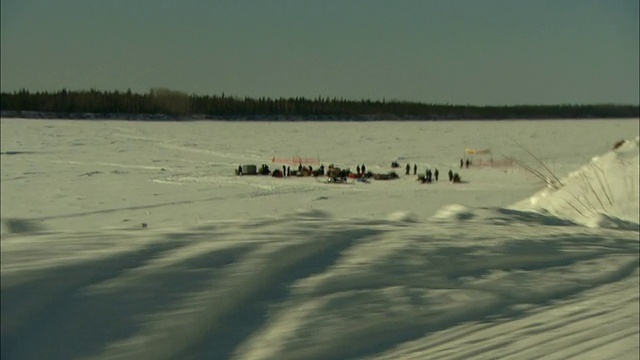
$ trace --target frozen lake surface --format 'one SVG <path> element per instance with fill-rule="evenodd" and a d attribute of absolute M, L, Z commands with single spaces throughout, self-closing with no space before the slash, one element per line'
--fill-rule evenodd
<path fill-rule="evenodd" d="M 2 358 L 13 359 L 571 359 L 599 358 L 638 359 L 639 280 L 638 199 L 638 120 L 598 120 L 449 122 L 329 122 L 278 123 L 270 122 L 144 122 L 1 119 L 2 179 Z M 272 158 L 316 158 L 320 164 L 352 168 L 363 164 L 373 173 L 399 172 L 399 180 L 327 184 L 324 178 L 302 177 L 236 176 L 233 171 L 241 164 L 269 165 L 272 169 L 281 168 Z M 559 180 L 557 190 L 520 166 L 479 166 L 493 159 L 494 165 L 512 157 L 551 179 L 551 175 L 531 154 L 540 159 Z M 403 173 L 405 164 L 417 165 L 419 175 L 428 168 L 440 170 L 440 181 L 426 185 Z M 471 168 L 458 168 L 467 148 L 492 150 L 490 155 L 474 156 Z M 460 173 L 463 184 L 446 182 L 448 169 Z M 391 170 L 391 161 L 397 161 L 402 167 Z M 613 151 L 614 142 L 628 139 Z"/>

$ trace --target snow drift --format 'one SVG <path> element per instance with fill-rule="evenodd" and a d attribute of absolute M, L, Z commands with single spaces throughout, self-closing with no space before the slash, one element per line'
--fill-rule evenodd
<path fill-rule="evenodd" d="M 625 140 L 617 143 L 614 149 L 603 155 L 594 157 L 587 163 L 561 180 L 561 185 L 559 189 L 548 188 L 515 205 L 516 208 L 528 208 L 571 220 L 590 227 L 606 227 L 638 230 L 639 212 L 638 208 L 639 200 L 639 178 L 638 173 L 639 156 L 638 137 L 634 140 Z"/>

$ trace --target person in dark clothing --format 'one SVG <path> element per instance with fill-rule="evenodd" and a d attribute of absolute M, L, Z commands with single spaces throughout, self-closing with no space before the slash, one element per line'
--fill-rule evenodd
<path fill-rule="evenodd" d="M 286 167 L 284 164 L 282 167 L 283 171 L 282 172 L 282 176 L 285 176 L 286 174 Z"/>
<path fill-rule="evenodd" d="M 286 176 L 290 176 L 290 166 L 287 166 L 286 175 Z"/>
<path fill-rule="evenodd" d="M 356 171 L 357 169 L 357 174 L 360 175 L 361 171 L 361 169 L 359 165 L 357 165 Z"/>
<path fill-rule="evenodd" d="M 414 175 L 417 175 L 417 166 L 415 163 L 414 166 L 413 171 Z"/>
<path fill-rule="evenodd" d="M 463 168 L 464 163 L 462 158 L 461 160 L 460 158 L 460 168 Z"/>
<path fill-rule="evenodd" d="M 409 164 L 407 164 L 405 168 L 406 172 L 405 170 L 405 175 L 409 175 L 410 174 L 410 170 L 411 168 Z"/>
<path fill-rule="evenodd" d="M 438 181 L 439 173 L 438 169 L 436 168 L 434 172 L 434 177 L 436 182 Z"/>
<path fill-rule="evenodd" d="M 453 179 L 453 174 L 452 170 L 449 170 L 448 174 L 449 180 L 450 183 Z"/>
<path fill-rule="evenodd" d="M 325 169 L 324 164 L 321 164 L 320 169 L 320 173 L 321 175 L 325 175 Z"/>
<path fill-rule="evenodd" d="M 364 164 L 361 166 L 361 170 L 362 174 L 365 174 L 366 172 L 366 168 Z"/>
<path fill-rule="evenodd" d="M 302 172 L 303 168 L 301 164 L 299 164 L 298 170 L 301 174 Z"/>
<path fill-rule="evenodd" d="M 242 167 L 243 166 L 239 165 L 238 170 L 238 175 L 243 175 Z"/>
<path fill-rule="evenodd" d="M 432 181 L 432 173 L 430 169 L 427 169 L 426 174 L 426 181 L 427 183 L 431 183 Z"/>
<path fill-rule="evenodd" d="M 469 168 L 470 162 L 470 161 L 468 158 L 466 161 L 466 168 Z"/>

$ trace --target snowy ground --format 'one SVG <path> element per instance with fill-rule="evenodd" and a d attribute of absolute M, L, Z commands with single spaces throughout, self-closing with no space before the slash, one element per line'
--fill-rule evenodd
<path fill-rule="evenodd" d="M 514 121 L 487 122 L 263 123 L 204 122 L 170 123 L 1 119 L 2 205 L 2 359 L 639 359 L 638 120 Z M 318 157 L 322 163 L 354 168 L 363 162 L 372 172 L 388 172 L 392 161 L 440 170 L 440 182 L 423 185 L 397 168 L 401 179 L 331 186 L 313 178 L 280 178 L 233 175 L 238 164 L 271 164 L 272 157 Z M 465 148 L 491 148 L 494 161 L 513 156 L 544 172 L 526 150 L 536 155 L 558 176 L 562 185 L 557 191 L 520 167 L 458 169 Z M 450 168 L 462 175 L 463 185 L 442 181 Z M 611 148 L 619 139 L 630 139 L 613 152 Z"/>

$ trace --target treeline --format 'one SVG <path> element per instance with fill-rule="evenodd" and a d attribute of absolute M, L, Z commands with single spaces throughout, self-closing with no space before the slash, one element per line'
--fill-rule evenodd
<path fill-rule="evenodd" d="M 93 114 L 98 117 L 117 118 L 125 115 L 159 114 L 168 119 L 315 120 L 434 120 L 529 119 L 611 118 L 640 118 L 640 107 L 636 105 L 599 104 L 587 105 L 539 105 L 485 106 L 433 104 L 399 101 L 362 100 L 358 101 L 324 97 L 309 99 L 303 97 L 289 98 L 242 98 L 223 95 L 196 95 L 167 89 L 157 88 L 143 94 L 134 93 L 130 91 L 69 91 L 64 89 L 56 92 L 30 92 L 26 90 L 1 93 L 0 106 L 3 116 L 23 117 L 27 114 L 35 112 L 53 114 L 57 117 L 79 118 L 83 114 Z"/>

